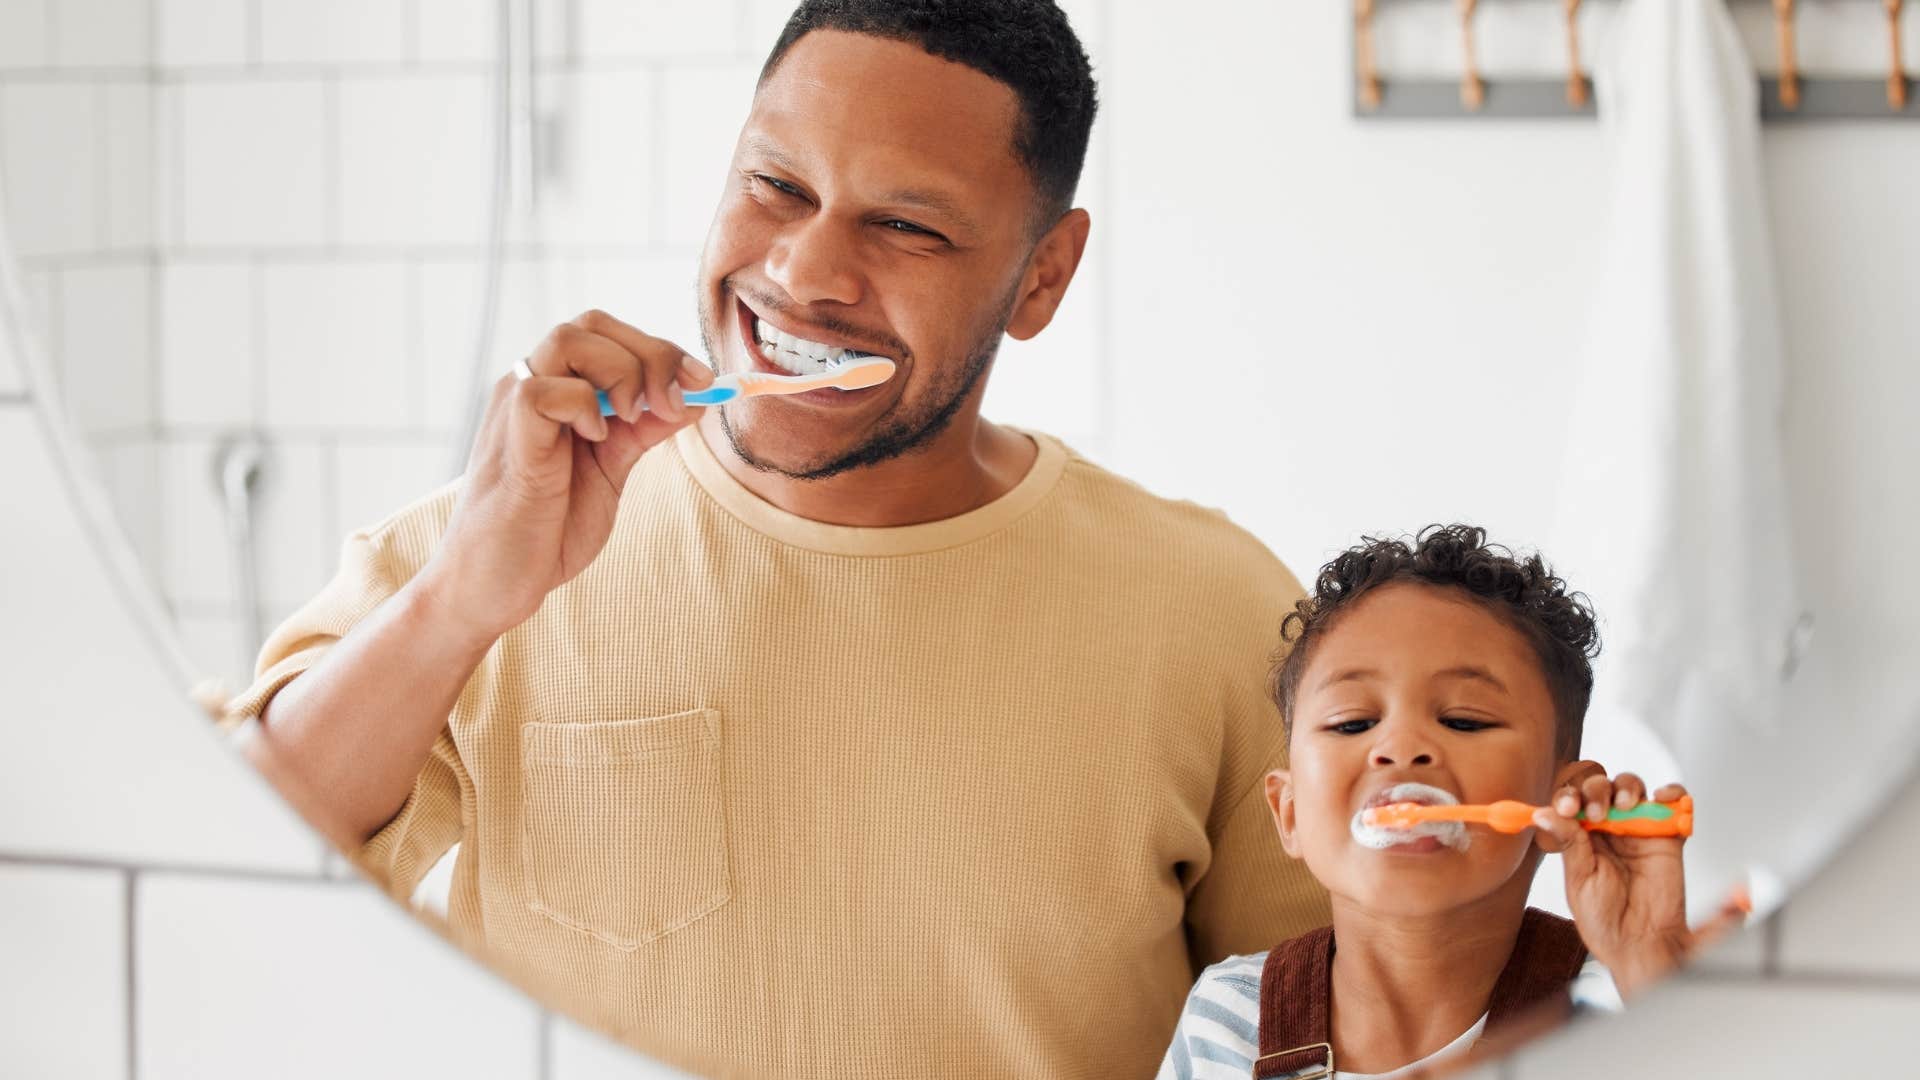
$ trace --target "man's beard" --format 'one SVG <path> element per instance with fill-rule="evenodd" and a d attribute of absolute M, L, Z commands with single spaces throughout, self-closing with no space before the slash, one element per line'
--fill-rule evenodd
<path fill-rule="evenodd" d="M 1003 297 L 986 333 L 979 336 L 967 352 L 967 360 L 930 392 L 931 404 L 911 415 L 892 417 L 864 442 L 825 463 L 795 468 L 785 467 L 753 453 L 736 431 L 729 416 L 732 406 L 719 406 L 720 423 L 735 454 L 753 469 L 799 480 L 823 480 L 855 469 L 873 466 L 926 448 L 944 431 L 989 370 L 1012 314 L 1018 281 Z M 718 321 L 703 291 L 699 304 L 702 341 L 708 356 L 719 357 L 715 327 Z M 731 295 L 732 289 L 723 285 L 723 295 Z"/>

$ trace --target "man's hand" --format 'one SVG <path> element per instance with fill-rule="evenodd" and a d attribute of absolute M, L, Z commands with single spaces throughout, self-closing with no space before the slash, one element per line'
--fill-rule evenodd
<path fill-rule="evenodd" d="M 1687 926 L 1681 852 L 1683 837 L 1637 837 L 1587 831 L 1577 819 L 1584 812 L 1589 819 L 1599 819 L 1613 806 L 1628 808 L 1646 800 L 1646 787 L 1639 777 L 1625 772 L 1616 778 L 1586 775 L 1556 794 L 1550 805 L 1535 811 L 1536 841 L 1543 850 L 1562 854 L 1568 903 L 1584 943 L 1595 958 L 1608 967 L 1623 998 L 1634 995 L 1680 964 L 1693 949 L 1694 936 Z M 1683 786 L 1673 783 L 1654 792 L 1655 801 L 1671 801 L 1687 794 Z"/>
<path fill-rule="evenodd" d="M 420 587 L 463 634 L 489 643 L 531 616 L 550 591 L 574 577 L 598 555 L 610 535 L 627 478 L 641 455 L 699 417 L 703 410 L 683 404 L 681 388 L 700 389 L 712 384 L 713 372 L 675 345 L 644 333 L 600 311 L 590 311 L 554 329 L 527 359 L 533 378 L 504 375 L 496 383 L 468 462 L 465 487 L 439 548 L 420 576 Z M 616 416 L 602 417 L 595 390 L 605 390 Z"/>

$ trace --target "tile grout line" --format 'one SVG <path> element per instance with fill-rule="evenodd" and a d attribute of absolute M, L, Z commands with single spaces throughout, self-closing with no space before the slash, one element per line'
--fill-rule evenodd
<path fill-rule="evenodd" d="M 263 64 L 263 23 L 262 0 L 247 0 L 245 18 L 246 16 L 246 59 L 243 66 L 248 69 L 249 77 Z"/>
<path fill-rule="evenodd" d="M 649 211 L 647 247 L 658 247 L 668 236 L 670 219 L 666 189 L 667 167 L 665 154 L 661 152 L 667 133 L 668 113 L 666 100 L 668 79 L 665 64 L 649 68 L 649 83 L 652 99 L 649 110 L 650 136 L 653 152 L 649 154 L 648 170 L 652 188 Z"/>
<path fill-rule="evenodd" d="M 88 870 L 116 871 L 130 873 L 171 875 L 188 877 L 304 884 L 320 883 L 359 884 L 359 879 L 335 879 L 302 872 L 226 866 L 201 866 L 188 863 L 172 863 L 0 851 L 0 865 Z"/>
<path fill-rule="evenodd" d="M 536 1080 L 551 1080 L 554 1068 L 553 1055 L 553 1032 L 554 1016 L 550 1010 L 540 1009 L 536 1031 Z"/>
<path fill-rule="evenodd" d="M 126 1063 L 128 1080 L 137 1080 L 138 1074 L 138 960 L 136 904 L 139 870 L 127 869 L 124 878 L 124 945 L 126 952 L 125 974 Z"/>

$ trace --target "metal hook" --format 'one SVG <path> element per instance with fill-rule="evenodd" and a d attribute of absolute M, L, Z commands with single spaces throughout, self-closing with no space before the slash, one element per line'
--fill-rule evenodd
<path fill-rule="evenodd" d="M 1907 84 L 1902 55 L 1900 28 L 1903 0 L 1885 0 L 1885 9 L 1887 14 L 1891 53 L 1891 64 L 1887 82 L 1887 97 L 1889 105 L 1894 111 L 1904 111 L 1908 102 Z"/>
<path fill-rule="evenodd" d="M 1773 0 L 1778 48 L 1780 61 L 1779 88 L 1779 100 L 1782 107 L 1790 111 L 1798 109 L 1800 102 L 1800 89 L 1795 52 L 1794 25 L 1796 0 Z"/>
<path fill-rule="evenodd" d="M 1355 0 L 1355 41 L 1359 99 L 1363 108 L 1370 111 L 1379 107 L 1382 97 L 1382 89 L 1377 67 L 1373 34 L 1374 0 Z"/>
<path fill-rule="evenodd" d="M 1590 83 L 1582 70 L 1578 28 L 1578 14 L 1583 0 L 1565 0 L 1566 31 L 1569 57 L 1569 69 L 1567 87 L 1567 98 L 1569 105 L 1577 109 L 1586 107 L 1590 99 Z"/>
<path fill-rule="evenodd" d="M 1486 85 L 1479 73 L 1475 51 L 1473 20 L 1478 0 L 1458 0 L 1463 48 L 1464 66 L 1461 87 L 1461 98 L 1463 106 L 1469 111 L 1478 111 L 1484 104 L 1486 96 Z"/>

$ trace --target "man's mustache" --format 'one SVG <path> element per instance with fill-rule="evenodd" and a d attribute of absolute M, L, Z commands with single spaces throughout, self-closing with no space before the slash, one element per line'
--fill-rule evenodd
<path fill-rule="evenodd" d="M 859 350 L 899 359 L 908 353 L 905 343 L 892 336 L 876 332 L 832 316 L 819 316 L 809 313 L 801 306 L 755 289 L 743 287 L 728 278 L 722 281 L 723 288 L 747 300 L 754 309 L 774 317 L 789 316 L 845 338 L 859 346 Z"/>

